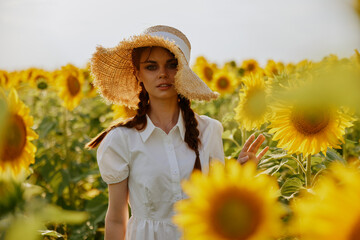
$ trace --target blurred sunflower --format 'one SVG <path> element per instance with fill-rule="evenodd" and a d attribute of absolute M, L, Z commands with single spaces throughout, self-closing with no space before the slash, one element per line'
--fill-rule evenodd
<path fill-rule="evenodd" d="M 266 76 L 272 77 L 273 75 L 277 75 L 281 73 L 284 69 L 285 68 L 283 63 L 279 62 L 276 63 L 276 62 L 272 60 L 268 60 L 268 61 L 264 69 L 264 72 Z"/>
<path fill-rule="evenodd" d="M 355 9 L 357 12 L 357 13 L 359 16 L 360 18 L 360 0 L 354 0 L 354 5 Z"/>
<path fill-rule="evenodd" d="M 289 74 L 295 73 L 296 68 L 295 64 L 291 63 L 287 63 L 289 64 L 286 64 L 285 69 L 286 73 Z"/>
<path fill-rule="evenodd" d="M 242 166 L 235 160 L 228 160 L 225 166 L 221 162 L 216 162 L 210 166 L 210 170 L 208 175 L 198 172 L 194 172 L 191 176 L 190 180 L 182 183 L 182 186 L 189 199 L 185 199 L 175 203 L 175 209 L 177 213 L 172 220 L 179 226 L 183 233 L 183 239 L 214 240 L 239 239 L 246 240 L 255 240 L 267 239 L 281 234 L 281 217 L 284 213 L 282 206 L 277 200 L 278 194 L 278 186 L 276 180 L 266 175 L 257 173 L 255 164 L 250 162 Z"/>
<path fill-rule="evenodd" d="M 330 239 L 343 240 L 355 240 L 360 239 L 360 169 L 353 166 L 346 166 L 340 163 L 335 163 L 330 166 L 329 171 L 322 176 L 314 187 L 311 192 L 304 192 L 304 194 L 292 202 L 291 207 L 294 213 L 290 226 L 290 231 L 293 235 L 305 240 L 326 240 Z"/>
<path fill-rule="evenodd" d="M 201 56 L 196 59 L 195 63 L 192 68 L 195 73 L 209 86 L 210 86 L 213 79 L 214 74 L 217 70 L 217 68 L 216 64 L 210 63 L 209 63 L 205 57 Z"/>
<path fill-rule="evenodd" d="M 86 97 L 88 98 L 92 98 L 97 96 L 97 91 L 94 85 L 93 84 L 94 79 L 92 75 L 91 76 L 90 62 L 88 62 L 85 68 L 81 69 L 82 73 L 84 77 L 84 92 Z"/>
<path fill-rule="evenodd" d="M 238 105 L 235 109 L 236 114 L 235 118 L 239 123 L 240 126 L 248 131 L 250 131 L 256 128 L 260 128 L 262 124 L 266 123 L 268 121 L 268 117 L 270 110 L 268 98 L 270 94 L 268 84 L 270 83 L 265 83 L 263 76 L 256 74 L 257 75 L 251 74 L 251 75 L 242 79 L 244 86 L 241 91 L 239 95 L 240 101 Z"/>
<path fill-rule="evenodd" d="M 304 60 L 303 60 L 299 62 L 295 65 L 296 72 L 301 72 L 306 71 L 312 68 L 313 64 L 314 63 L 306 59 Z"/>
<path fill-rule="evenodd" d="M 42 69 L 33 69 L 32 71 L 27 74 L 29 74 L 28 77 L 27 81 L 32 87 L 37 88 L 41 90 L 47 89 L 50 83 L 51 85 L 52 81 L 52 74 L 49 72 Z"/>
<path fill-rule="evenodd" d="M 360 67 L 360 54 L 358 50 L 356 49 L 355 48 L 355 54 L 353 56 L 352 55 L 350 59 L 354 62 L 358 64 L 357 66 Z"/>
<path fill-rule="evenodd" d="M 251 74 L 255 74 L 259 72 L 262 72 L 262 67 L 261 69 L 257 61 L 253 59 L 249 59 L 244 61 L 243 60 L 241 68 L 244 70 L 244 75 L 246 76 Z"/>
<path fill-rule="evenodd" d="M 0 71 L 0 87 L 4 88 L 5 89 L 18 88 L 21 78 L 21 74 L 17 71 L 9 72 L 1 70 Z"/>
<path fill-rule="evenodd" d="M 279 101 L 273 108 L 273 116 L 271 121 L 269 133 L 274 133 L 273 140 L 278 141 L 277 146 L 286 150 L 291 154 L 293 153 L 298 154 L 302 153 L 304 156 L 313 155 L 322 152 L 326 154 L 327 148 L 339 148 L 345 133 L 345 128 L 352 126 L 354 124 L 350 123 L 354 120 L 347 112 L 322 104 L 312 103 L 314 104 L 285 103 Z"/>
<path fill-rule="evenodd" d="M 112 105 L 111 108 L 113 110 L 114 114 L 114 119 L 122 119 L 124 120 L 132 117 L 136 115 L 137 111 L 136 109 L 129 108 L 123 105 Z"/>
<path fill-rule="evenodd" d="M 64 106 L 71 111 L 78 106 L 83 97 L 82 89 L 84 81 L 84 76 L 80 70 L 76 67 L 70 64 L 62 67 L 61 72 L 55 72 L 56 77 L 55 81 L 58 87 L 59 95 L 64 101 Z"/>
<path fill-rule="evenodd" d="M 10 83 L 10 77 L 8 72 L 3 70 L 0 70 L 0 87 L 7 88 L 8 88 L 8 87 Z"/>
<path fill-rule="evenodd" d="M 0 137 L 0 172 L 6 171 L 10 168 L 15 174 L 19 173 L 21 169 L 26 168 L 32 163 L 34 163 L 36 148 L 30 141 L 37 139 L 38 135 L 30 128 L 33 124 L 33 119 L 29 114 L 29 109 L 18 97 L 17 92 L 12 88 L 8 96 L 4 101 L 4 94 L 0 94 L 0 98 L 2 98 L 6 105 L 6 115 L 3 128 L 2 129 Z"/>
<path fill-rule="evenodd" d="M 211 82 L 210 88 L 220 93 L 221 95 L 229 93 L 233 93 L 239 85 L 239 78 L 237 77 L 236 76 L 234 72 L 230 71 L 227 71 L 224 67 L 223 69 L 216 71 L 213 77 L 212 84 Z"/>
<path fill-rule="evenodd" d="M 31 67 L 33 68 L 29 68 L 20 72 L 19 77 L 19 82 L 21 82 L 30 83 L 33 78 L 33 76 L 38 70 L 37 68 Z"/>

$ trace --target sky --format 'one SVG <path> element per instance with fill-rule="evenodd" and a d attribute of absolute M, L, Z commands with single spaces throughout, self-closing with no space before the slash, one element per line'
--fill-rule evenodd
<path fill-rule="evenodd" d="M 341 57 L 348 57 L 354 54 L 354 49 L 360 49 L 360 16 L 356 15 L 351 0 L 196 0 L 171 1 L 167 0 L 24 0 L 0 0 L 0 69 L 11 71 L 35 67 L 53 70 L 69 63 L 82 67 L 89 61 L 97 45 L 108 47 L 114 47 L 122 40 L 132 35 L 140 33 L 149 26 L 160 24 L 176 27 L 186 35 L 192 44 L 191 65 L 198 56 L 204 56 L 210 61 L 220 65 L 232 60 L 238 63 L 251 58 L 263 65 L 270 59 L 287 63 L 291 62 L 295 63 L 305 59 L 317 61 L 330 54 L 335 54 Z"/>

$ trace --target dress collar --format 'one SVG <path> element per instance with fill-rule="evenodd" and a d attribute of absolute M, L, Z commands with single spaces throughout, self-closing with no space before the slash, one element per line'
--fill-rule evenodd
<path fill-rule="evenodd" d="M 140 135 L 144 143 L 145 142 L 146 142 L 156 127 L 151 120 L 147 114 L 146 116 L 147 120 L 147 124 L 144 130 L 140 132 Z M 175 130 L 177 128 L 179 129 L 180 135 L 183 141 L 185 137 L 185 126 L 182 113 L 182 111 L 180 108 L 177 124 L 169 131 L 171 132 Z"/>

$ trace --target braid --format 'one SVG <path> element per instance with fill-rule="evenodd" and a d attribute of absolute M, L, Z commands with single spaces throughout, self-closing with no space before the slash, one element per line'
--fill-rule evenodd
<path fill-rule="evenodd" d="M 179 105 L 183 113 L 186 130 L 185 133 L 185 141 L 191 149 L 195 151 L 196 157 L 194 166 L 194 170 L 200 170 L 201 172 L 201 166 L 198 147 L 201 143 L 199 137 L 198 139 L 199 133 L 199 129 L 198 131 L 197 126 L 198 124 L 193 111 L 190 106 L 190 101 L 186 98 L 182 96 L 179 95 Z"/>
<path fill-rule="evenodd" d="M 85 145 L 85 148 L 90 149 L 92 149 L 98 146 L 108 133 L 113 129 L 117 127 L 122 126 L 129 128 L 133 128 L 134 126 L 137 130 L 141 130 L 145 128 L 147 123 L 146 114 L 149 108 L 149 96 L 144 87 L 142 83 L 141 84 L 142 89 L 139 95 L 140 102 L 138 103 L 138 107 L 137 114 L 130 120 L 126 122 L 122 120 L 118 121 L 114 123 L 105 130 L 92 139 L 92 140 Z"/>

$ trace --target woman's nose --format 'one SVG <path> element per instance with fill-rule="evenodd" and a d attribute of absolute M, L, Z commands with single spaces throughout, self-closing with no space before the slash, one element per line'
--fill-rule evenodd
<path fill-rule="evenodd" d="M 168 75 L 167 71 L 165 67 L 161 67 L 160 70 L 159 74 L 159 78 L 167 78 L 168 76 Z"/>

